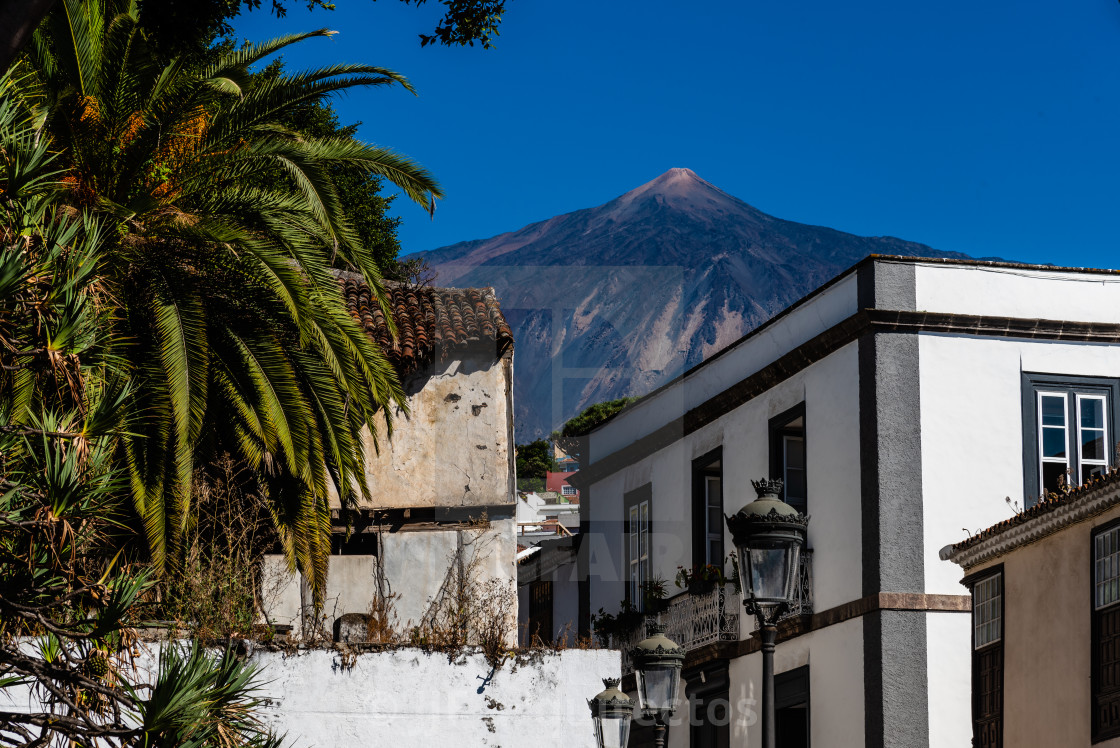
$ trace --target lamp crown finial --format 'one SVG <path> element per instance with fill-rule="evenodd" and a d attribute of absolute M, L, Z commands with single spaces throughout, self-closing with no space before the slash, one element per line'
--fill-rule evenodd
<path fill-rule="evenodd" d="M 608 678 L 602 678 L 604 685 L 607 690 L 614 689 L 618 687 L 621 681 L 619 678 Z"/>
<path fill-rule="evenodd" d="M 757 481 L 752 480 L 751 482 L 755 489 L 759 498 L 771 495 L 776 496 L 780 496 L 783 488 L 783 479 L 771 479 L 763 478 Z"/>

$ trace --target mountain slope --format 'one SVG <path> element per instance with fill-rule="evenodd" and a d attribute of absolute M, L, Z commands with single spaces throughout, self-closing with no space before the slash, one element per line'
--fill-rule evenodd
<path fill-rule="evenodd" d="M 515 410 L 517 441 L 524 442 L 542 436 L 591 403 L 623 396 L 644 394 L 722 348 L 870 253 L 949 258 L 964 256 L 889 237 L 864 237 L 775 218 L 718 189 L 687 169 L 674 169 L 604 205 L 558 216 L 491 239 L 465 242 L 422 253 L 437 272 L 440 286 L 493 286 L 515 334 Z"/>

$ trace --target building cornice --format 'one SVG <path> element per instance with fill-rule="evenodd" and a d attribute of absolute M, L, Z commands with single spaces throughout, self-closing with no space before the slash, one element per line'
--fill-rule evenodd
<path fill-rule="evenodd" d="M 914 333 L 968 335 L 1053 341 L 1120 344 L 1120 324 L 929 312 L 865 309 L 845 319 L 711 398 L 628 445 L 588 465 L 568 479 L 569 484 L 584 491 L 597 481 L 648 456 L 707 425 L 863 335 L 879 333 Z"/>
<path fill-rule="evenodd" d="M 1120 484 L 1115 480 L 1106 479 L 1099 485 L 1080 490 L 1080 495 L 1049 507 L 1044 506 L 1045 511 L 1037 516 L 1015 521 L 1005 528 L 988 530 L 989 535 L 985 537 L 978 536 L 955 546 L 947 546 L 940 554 L 942 560 L 952 561 L 966 570 L 995 559 L 1023 546 L 1028 545 L 1065 528 L 1092 518 L 1120 504 Z"/>

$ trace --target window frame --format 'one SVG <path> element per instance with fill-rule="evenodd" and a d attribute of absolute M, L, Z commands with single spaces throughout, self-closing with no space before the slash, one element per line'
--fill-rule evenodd
<path fill-rule="evenodd" d="M 720 446 L 692 460 L 692 559 L 694 568 L 710 563 L 715 564 L 722 569 L 727 546 L 723 517 L 725 513 L 722 449 Z M 720 487 L 720 524 L 718 528 L 720 551 L 720 559 L 709 559 L 709 544 L 715 534 L 709 524 L 709 510 L 711 506 L 708 491 L 710 478 L 718 478 Z M 716 462 L 720 463 L 718 467 L 711 467 Z"/>
<path fill-rule="evenodd" d="M 573 497 L 579 494 L 578 493 L 577 489 L 573 486 L 566 484 L 561 485 L 561 497 Z"/>
<path fill-rule="evenodd" d="M 1003 723 L 1005 715 L 1005 663 L 1003 656 L 1007 634 L 1006 602 L 1007 596 L 1007 579 L 1003 564 L 998 564 L 966 576 L 960 583 L 969 589 L 970 600 L 974 600 L 974 591 L 977 584 L 999 575 L 1000 579 L 1000 605 L 999 609 L 1000 629 L 1000 637 L 977 648 L 976 643 L 976 630 L 975 605 L 970 613 L 971 705 L 973 736 L 973 746 L 983 745 L 979 742 L 980 700 L 980 680 L 979 663 L 985 658 L 996 658 L 999 663 L 999 703 L 997 711 L 998 725 L 998 733 L 995 742 L 983 746 L 983 748 L 1003 748 Z"/>
<path fill-rule="evenodd" d="M 652 527 L 652 485 L 648 483 L 624 494 L 623 518 L 624 522 L 623 545 L 625 599 L 637 610 L 644 611 L 644 597 L 641 593 L 642 583 L 652 579 L 651 557 Z M 644 505 L 646 512 L 644 522 L 645 544 L 645 552 L 642 554 L 642 522 L 641 510 Z M 632 516 L 636 516 L 638 527 L 636 535 L 632 522 Z M 632 555 L 636 546 L 637 558 Z"/>
<path fill-rule="evenodd" d="M 1117 409 L 1120 405 L 1120 379 L 1108 377 L 1094 377 L 1022 372 L 1022 387 L 1024 494 L 1024 508 L 1036 505 L 1043 490 L 1043 464 L 1048 461 L 1042 455 L 1041 396 L 1046 394 L 1065 396 L 1066 464 L 1068 469 L 1077 468 L 1071 477 L 1076 486 L 1085 482 L 1081 474 L 1086 464 L 1100 464 L 1093 460 L 1087 463 L 1082 456 L 1080 401 L 1087 397 L 1104 398 L 1104 411 L 1105 451 L 1103 465 L 1105 469 L 1115 464 L 1114 444 L 1117 432 Z"/>
<path fill-rule="evenodd" d="M 806 405 L 805 400 L 769 419 L 768 429 L 769 435 L 770 478 L 781 478 L 783 482 L 783 500 L 803 514 L 808 514 L 809 495 L 808 480 L 808 450 Z M 786 490 L 786 437 L 799 436 L 801 440 L 804 464 L 802 468 L 805 479 L 805 499 L 795 498 L 791 501 Z M 800 418 L 803 424 L 798 428 L 791 428 L 790 424 Z"/>
<path fill-rule="evenodd" d="M 1092 529 L 1090 537 L 1089 572 L 1089 597 L 1091 624 L 1090 678 L 1091 682 L 1090 702 L 1091 718 L 1091 744 L 1120 737 L 1120 722 L 1106 730 L 1101 727 L 1098 700 L 1101 695 L 1101 676 L 1100 669 L 1102 629 L 1105 617 L 1114 618 L 1120 613 L 1120 598 L 1099 608 L 1096 603 L 1097 581 L 1097 562 L 1096 551 L 1097 539 L 1102 535 L 1120 529 L 1120 517 Z M 1114 698 L 1120 701 L 1120 689 L 1113 689 Z"/>

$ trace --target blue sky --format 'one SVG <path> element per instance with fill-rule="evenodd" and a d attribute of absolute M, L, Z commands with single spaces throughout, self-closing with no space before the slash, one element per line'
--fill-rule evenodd
<path fill-rule="evenodd" d="M 778 217 L 869 235 L 891 235 L 973 255 L 1081 266 L 1120 267 L 1120 4 L 1115 0 L 1073 2 L 945 0 L 939 3 L 795 0 L 680 2 L 660 0 L 510 0 L 496 48 L 419 48 L 417 34 L 433 29 L 440 7 L 434 0 L 418 9 L 393 0 L 337 0 L 337 10 L 305 12 L 302 0 L 290 0 L 288 17 L 278 20 L 259 10 L 237 19 L 237 36 L 253 40 L 323 26 L 341 31 L 334 39 L 308 41 L 285 56 L 291 68 L 356 61 L 390 67 L 409 76 L 420 96 L 385 89 L 353 92 L 336 104 L 344 123 L 361 120 L 360 138 L 409 154 L 434 172 L 448 193 L 431 221 L 419 207 L 396 201 L 405 253 L 496 235 L 557 214 L 598 205 L 677 166 L 688 167 L 727 192 Z"/>

